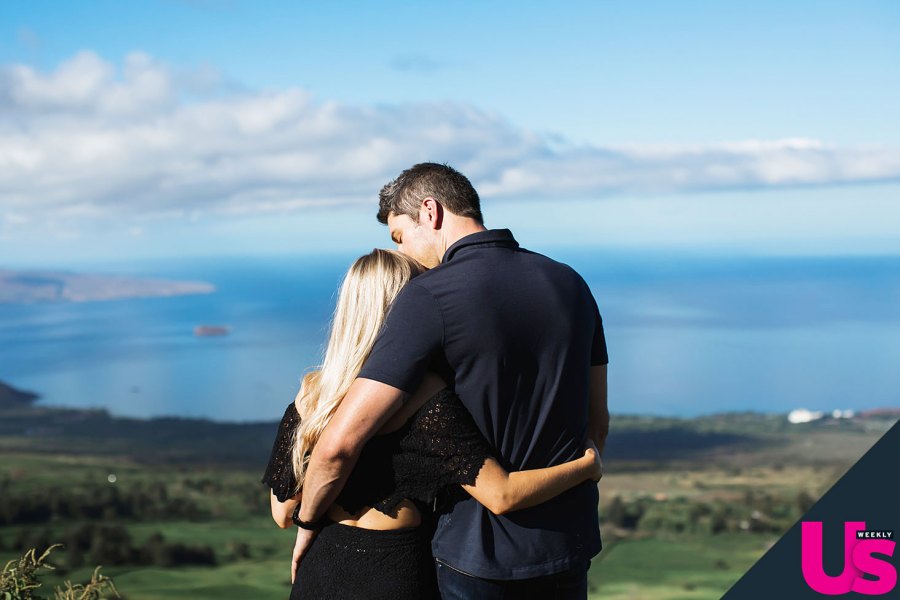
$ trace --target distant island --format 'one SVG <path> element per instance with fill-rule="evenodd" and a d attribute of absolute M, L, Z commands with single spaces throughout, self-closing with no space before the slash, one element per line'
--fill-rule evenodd
<path fill-rule="evenodd" d="M 230 333 L 230 326 L 212 325 L 199 325 L 194 328 L 195 337 L 213 337 L 226 335 Z"/>
<path fill-rule="evenodd" d="M 0 304 L 25 304 L 49 302 L 79 302 L 102 301 L 132 298 L 167 297 L 194 294 L 207 294 L 215 291 L 215 286 L 209 283 L 193 281 L 178 281 L 136 278 L 112 275 L 82 274 L 60 271 L 24 271 L 0 270 Z"/>

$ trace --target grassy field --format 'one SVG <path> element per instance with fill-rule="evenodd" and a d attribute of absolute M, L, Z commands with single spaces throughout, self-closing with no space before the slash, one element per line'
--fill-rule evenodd
<path fill-rule="evenodd" d="M 746 572 L 778 537 L 773 535 L 740 534 L 711 536 L 661 536 L 652 538 L 618 541 L 607 546 L 593 562 L 589 575 L 589 597 L 598 599 L 717 599 Z"/>
<path fill-rule="evenodd" d="M 718 598 L 803 514 L 795 504 L 802 493 L 817 500 L 887 429 L 893 422 L 849 423 L 791 428 L 737 416 L 731 431 L 721 419 L 681 422 L 634 420 L 626 443 L 616 449 L 614 428 L 604 477 L 600 484 L 604 550 L 594 559 L 590 573 L 591 598 L 635 599 Z M 182 598 L 252 600 L 282 599 L 288 596 L 290 556 L 295 531 L 278 529 L 269 517 L 267 492 L 258 481 L 264 463 L 253 467 L 209 463 L 208 459 L 175 463 L 107 452 L 105 443 L 94 455 L 83 438 L 78 453 L 60 453 L 58 438 L 48 449 L 32 436 L 25 448 L 12 437 L 0 438 L 0 489 L 5 499 L 81 498 L 85 503 L 108 494 L 120 505 L 119 512 L 75 518 L 31 517 L 31 523 L 0 520 L 0 564 L 21 555 L 14 541 L 42 531 L 50 541 L 60 541 L 75 528 L 88 523 L 121 524 L 135 548 L 160 535 L 168 544 L 206 545 L 215 551 L 216 565 L 163 566 L 90 562 L 90 553 L 82 566 L 67 567 L 67 549 L 56 549 L 49 562 L 60 567 L 42 578 L 46 590 L 66 579 L 85 582 L 96 564 L 103 564 L 102 573 L 112 578 L 125 599 L 143 600 Z M 608 521 L 615 502 L 644 515 L 636 525 L 626 526 Z M 721 511 L 721 528 L 710 534 L 716 511 Z M 629 454 L 628 444 L 640 445 L 641 451 Z"/>
<path fill-rule="evenodd" d="M 593 562 L 589 577 L 589 598 L 634 599 L 719 598 L 764 552 L 777 536 L 729 534 L 714 538 L 685 536 L 659 539 L 622 540 L 609 544 Z M 266 523 L 242 524 L 241 530 L 257 538 L 265 537 L 271 544 L 266 550 L 271 554 L 211 568 L 207 567 L 156 568 L 152 567 L 104 567 L 101 572 L 112 578 L 125 598 L 132 600 L 162 600 L 174 598 L 196 599 L 215 598 L 224 600 L 283 599 L 290 595 L 289 555 L 294 533 L 290 531 L 277 531 L 278 535 L 261 535 L 261 530 L 253 527 L 268 527 Z M 80 568 L 67 573 L 64 577 L 74 582 L 89 580 L 91 568 Z M 183 536 L 205 538 L 208 533 L 195 526 L 183 528 Z M 43 578 L 48 588 L 61 582 L 63 577 L 55 574 Z M 210 538 L 231 538 L 233 532 L 209 532 Z M 4 558 L 13 558 L 11 553 L 3 553 Z M 264 541 L 254 545 L 261 549 Z"/>

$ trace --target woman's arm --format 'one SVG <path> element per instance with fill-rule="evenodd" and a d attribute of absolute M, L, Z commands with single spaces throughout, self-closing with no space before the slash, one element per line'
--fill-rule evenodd
<path fill-rule="evenodd" d="M 478 473 L 474 485 L 462 485 L 469 494 L 494 514 L 498 515 L 538 505 L 589 479 L 597 481 L 602 477 L 601 464 L 595 446 L 591 442 L 583 457 L 556 466 L 508 473 L 494 458 L 488 458 Z"/>
<path fill-rule="evenodd" d="M 270 500 L 272 516 L 275 522 L 280 528 L 285 529 L 291 527 L 293 523 L 292 515 L 294 510 L 301 500 L 301 493 L 289 498 L 284 502 L 280 502 L 274 492 L 270 490 Z"/>
<path fill-rule="evenodd" d="M 471 414 L 455 393 L 443 388 L 429 400 L 424 414 L 419 418 L 424 429 L 420 438 L 425 454 L 441 459 L 439 463 L 430 462 L 435 478 L 440 482 L 439 487 L 458 485 L 494 514 L 502 514 L 538 505 L 589 479 L 599 481 L 602 475 L 602 466 L 597 449 L 591 438 L 587 438 L 587 448 L 583 456 L 557 466 L 509 473 L 493 458 L 495 451 L 480 431 Z"/>
<path fill-rule="evenodd" d="M 292 496 L 288 496 L 296 487 L 291 456 L 293 433 L 300 423 L 299 413 L 301 406 L 300 402 L 303 392 L 303 384 L 293 401 L 293 410 L 288 406 L 282 419 L 263 480 L 270 488 L 270 504 L 272 516 L 279 528 L 287 528 L 293 525 L 292 514 L 302 498 L 300 492 Z M 308 374 L 304 379 L 304 383 L 312 375 Z M 285 502 L 279 501 L 279 496 L 285 498 Z"/>

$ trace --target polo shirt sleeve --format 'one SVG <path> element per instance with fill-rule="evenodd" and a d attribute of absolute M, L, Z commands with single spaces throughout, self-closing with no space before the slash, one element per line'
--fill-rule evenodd
<path fill-rule="evenodd" d="M 596 301 L 589 291 L 594 311 L 594 329 L 591 352 L 591 366 L 598 366 L 608 364 L 608 356 L 605 337 L 602 320 Z"/>
<path fill-rule="evenodd" d="M 418 388 L 422 378 L 442 349 L 443 335 L 442 315 L 435 299 L 428 290 L 414 282 L 410 282 L 400 292 L 390 308 L 381 331 L 376 339 L 373 348 L 358 377 L 378 381 L 412 394 Z"/>

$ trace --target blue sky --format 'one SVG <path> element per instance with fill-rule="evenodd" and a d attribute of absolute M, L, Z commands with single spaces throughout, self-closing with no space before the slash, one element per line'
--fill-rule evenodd
<path fill-rule="evenodd" d="M 482 194 L 489 227 L 508 226 L 531 247 L 581 246 L 775 254 L 900 253 L 900 119 L 900 4 L 892 1 L 828 2 L 483 2 L 276 3 L 196 0 L 145 2 L 4 2 L 0 14 L 0 263 L 53 265 L 110 258 L 314 251 L 386 246 L 387 234 L 372 218 L 377 189 L 401 169 L 420 160 L 448 161 L 468 173 Z"/>

